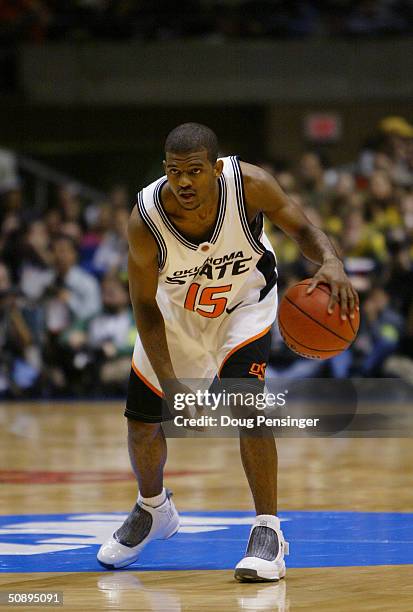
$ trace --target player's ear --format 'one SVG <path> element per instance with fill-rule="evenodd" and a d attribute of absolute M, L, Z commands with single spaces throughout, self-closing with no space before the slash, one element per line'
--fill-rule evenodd
<path fill-rule="evenodd" d="M 219 177 L 221 174 L 223 170 L 223 162 L 220 158 L 219 160 L 217 160 L 214 166 L 214 172 L 216 177 Z"/>
<path fill-rule="evenodd" d="M 163 160 L 163 167 L 166 175 L 166 160 Z"/>

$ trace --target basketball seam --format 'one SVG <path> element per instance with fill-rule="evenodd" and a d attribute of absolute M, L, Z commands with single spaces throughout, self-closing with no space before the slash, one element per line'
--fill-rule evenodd
<path fill-rule="evenodd" d="M 301 312 L 307 316 L 313 321 L 315 322 L 323 328 L 340 339 L 348 343 L 352 342 L 352 339 L 348 339 L 341 336 L 320 322 L 307 312 L 301 308 L 296 304 L 287 297 L 289 296 L 284 296 L 284 300 L 285 298 L 289 303 L 295 307 Z"/>
<path fill-rule="evenodd" d="M 318 285 L 314 288 L 320 290 L 327 295 L 331 295 L 331 292 L 324 290 L 322 286 Z M 298 283 L 293 287 L 300 286 L 310 286 L 310 283 L 300 282 L 302 283 Z"/>
<path fill-rule="evenodd" d="M 354 334 L 356 334 L 358 330 L 357 330 L 354 328 L 352 323 L 352 319 L 348 317 L 348 321 L 352 330 Z M 318 285 L 317 285 L 315 289 L 319 289 L 320 290 L 327 295 L 330 295 L 331 293 L 323 289 L 322 286 Z M 300 282 L 293 286 L 309 286 L 310 284 L 310 282 L 306 283 L 307 282 Z"/>
<path fill-rule="evenodd" d="M 323 349 L 313 348 L 303 344 L 286 331 L 281 322 L 279 322 L 279 327 L 285 341 L 287 340 L 284 336 L 285 333 L 288 336 L 295 342 L 299 345 L 309 350 L 317 352 L 326 352 L 324 353 L 342 351 L 346 350 L 347 347 L 344 348 L 342 347 L 334 349 Z"/>
<path fill-rule="evenodd" d="M 355 335 L 358 332 L 353 328 L 352 321 L 349 317 L 348 321 L 349 319 L 349 323 L 352 330 Z"/>

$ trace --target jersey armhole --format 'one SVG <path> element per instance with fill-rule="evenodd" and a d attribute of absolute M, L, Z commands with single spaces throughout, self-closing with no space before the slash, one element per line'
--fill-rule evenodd
<path fill-rule="evenodd" d="M 246 237 L 252 248 L 259 254 L 264 254 L 266 250 L 264 246 L 253 234 L 249 225 L 245 202 L 245 195 L 242 174 L 240 166 L 240 160 L 239 156 L 232 156 L 231 160 L 233 168 L 236 193 L 237 204 L 242 227 Z"/>
<path fill-rule="evenodd" d="M 157 245 L 158 249 L 158 264 L 160 273 L 165 267 L 167 256 L 167 249 L 166 244 L 163 237 L 161 233 L 154 222 L 151 218 L 146 209 L 143 200 L 143 192 L 139 191 L 136 197 L 136 202 L 138 211 L 142 220 L 145 224 L 152 235 Z"/>

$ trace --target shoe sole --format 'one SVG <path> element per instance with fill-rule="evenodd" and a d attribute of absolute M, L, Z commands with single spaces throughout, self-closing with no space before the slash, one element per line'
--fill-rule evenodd
<path fill-rule="evenodd" d="M 105 568 L 111 570 L 116 569 L 116 566 L 114 565 L 108 564 L 103 562 L 98 559 L 97 558 L 98 563 Z"/>
<path fill-rule="evenodd" d="M 120 564 L 108 564 L 102 561 L 97 557 L 97 561 L 100 562 L 98 563 L 107 569 L 120 569 L 128 566 L 134 563 L 138 558 L 141 552 L 141 549 L 138 554 L 133 559 L 119 563 Z M 180 525 L 178 524 L 176 528 L 169 534 L 160 539 L 169 539 L 178 532 Z M 154 540 L 156 539 L 155 537 Z"/>
<path fill-rule="evenodd" d="M 250 569 L 245 569 L 241 568 L 235 570 L 234 576 L 237 581 L 242 582 L 277 582 L 285 577 L 285 574 L 282 576 L 274 578 L 270 578 L 264 577 L 258 575 L 256 570 Z"/>

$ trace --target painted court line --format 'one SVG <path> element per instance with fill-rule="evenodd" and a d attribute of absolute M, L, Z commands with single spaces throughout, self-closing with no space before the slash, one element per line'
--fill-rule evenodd
<path fill-rule="evenodd" d="M 369 566 L 413 564 L 413 513 L 347 512 L 316 512 L 280 512 L 285 537 L 290 543 L 290 555 L 286 561 L 289 568 L 307 568 L 349 566 Z M 0 572 L 61 572 L 106 571 L 96 562 L 96 554 L 100 545 L 124 520 L 126 513 L 81 513 L 73 514 L 0 516 Z M 166 541 L 153 541 L 143 551 L 138 560 L 128 568 L 136 571 L 163 570 L 232 569 L 243 555 L 254 513 L 232 511 L 219 512 L 181 512 L 182 526 L 178 534 Z"/>

